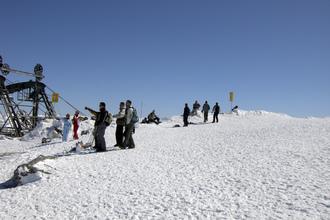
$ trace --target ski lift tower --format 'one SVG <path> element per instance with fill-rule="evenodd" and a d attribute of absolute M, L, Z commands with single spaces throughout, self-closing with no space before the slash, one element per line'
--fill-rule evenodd
<path fill-rule="evenodd" d="M 0 111 L 2 118 L 2 122 L 0 122 L 0 134 L 16 137 L 21 137 L 26 133 L 34 129 L 37 125 L 38 120 L 42 118 L 38 115 L 42 110 L 45 114 L 44 118 L 56 118 L 56 113 L 52 104 L 49 100 L 45 91 L 46 85 L 41 82 L 44 77 L 42 64 L 37 64 L 34 69 L 34 73 L 12 69 L 8 64 L 4 64 L 1 55 L 0 57 L 0 68 L 2 75 L 0 73 L 0 96 L 3 112 Z M 16 83 L 6 84 L 6 77 L 9 73 L 13 73 L 21 75 L 34 77 L 34 80 Z"/>

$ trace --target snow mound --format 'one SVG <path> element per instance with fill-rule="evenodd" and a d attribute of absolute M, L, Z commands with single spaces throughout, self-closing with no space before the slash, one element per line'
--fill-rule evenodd
<path fill-rule="evenodd" d="M 250 111 L 242 110 L 238 110 L 238 111 L 237 115 L 240 116 L 267 116 L 278 117 L 291 118 L 291 116 L 287 115 L 288 114 L 280 113 L 270 112 L 262 110 L 256 110 Z M 232 113 L 230 114 L 234 114 L 236 113 Z"/>

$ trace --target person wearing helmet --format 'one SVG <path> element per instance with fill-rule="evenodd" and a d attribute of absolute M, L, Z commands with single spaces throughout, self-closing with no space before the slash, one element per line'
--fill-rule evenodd
<path fill-rule="evenodd" d="M 66 116 L 63 123 L 63 130 L 62 137 L 62 141 L 67 142 L 68 140 L 68 135 L 72 125 L 70 121 L 70 114 L 66 114 Z"/>
<path fill-rule="evenodd" d="M 78 135 L 79 123 L 79 112 L 78 109 L 75 113 L 75 115 L 74 115 L 72 120 L 73 124 L 73 138 L 74 140 L 78 140 L 79 139 Z"/>

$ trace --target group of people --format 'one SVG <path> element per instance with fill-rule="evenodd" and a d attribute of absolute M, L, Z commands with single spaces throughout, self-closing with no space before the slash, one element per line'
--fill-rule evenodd
<path fill-rule="evenodd" d="M 94 116 L 95 121 L 94 126 L 93 135 L 95 142 L 94 148 L 98 151 L 106 151 L 106 144 L 104 136 L 106 129 L 112 122 L 112 118 L 116 118 L 116 130 L 115 134 L 116 138 L 116 146 L 122 149 L 131 148 L 135 148 L 135 144 L 133 138 L 133 134 L 135 131 L 135 124 L 139 121 L 137 113 L 130 100 L 127 100 L 126 103 L 120 102 L 119 108 L 119 112 L 112 116 L 106 109 L 106 105 L 104 102 L 100 102 L 99 107 L 99 111 L 96 111 L 90 108 L 86 107 L 84 108 L 87 110 Z M 73 123 L 73 139 L 75 140 L 79 139 L 78 135 L 79 121 L 79 111 L 76 111 L 71 121 L 70 120 L 70 114 L 67 114 L 64 120 L 64 124 L 62 133 L 62 137 L 63 141 L 67 141 L 69 132 Z M 192 112 L 186 102 L 184 109 L 183 116 L 184 127 L 189 126 L 188 117 L 196 115 L 201 105 L 196 100 L 193 106 Z M 153 123 L 160 124 L 160 119 L 156 114 L 154 109 L 145 119 L 145 123 Z M 213 119 L 212 123 L 219 122 L 218 116 L 220 112 L 220 107 L 218 102 L 212 107 Z M 208 122 L 208 115 L 211 108 L 206 100 L 201 111 L 204 115 L 204 123 Z M 231 111 L 237 113 L 238 107 L 239 106 L 235 106 Z"/>
<path fill-rule="evenodd" d="M 86 107 L 84 108 L 92 114 L 95 120 L 93 133 L 92 134 L 94 138 L 95 142 L 95 148 L 97 152 L 101 152 L 106 151 L 106 142 L 104 137 L 106 129 L 111 123 L 113 118 L 116 118 L 116 130 L 115 134 L 116 138 L 116 146 L 122 149 L 131 148 L 135 148 L 135 144 L 132 136 L 134 132 L 135 128 L 135 124 L 138 120 L 136 109 L 132 105 L 132 103 L 129 99 L 125 102 L 127 103 L 121 102 L 119 106 L 119 111 L 117 114 L 113 115 L 106 110 L 106 105 L 104 102 L 100 102 L 99 107 L 99 111 L 96 111 L 90 108 Z M 73 137 L 76 141 L 78 139 L 79 117 L 79 111 L 76 112 L 71 122 L 70 119 L 70 114 L 67 114 L 64 120 L 63 132 L 62 137 L 63 141 L 68 141 L 68 135 L 73 123 Z"/>
<path fill-rule="evenodd" d="M 193 110 L 191 111 L 187 103 L 185 103 L 185 105 L 183 115 L 183 120 L 185 128 L 187 125 L 188 127 L 189 121 L 188 123 L 188 118 L 191 114 L 191 116 L 197 115 L 197 111 L 198 111 L 201 105 L 197 102 L 197 99 L 193 105 Z M 217 122 L 218 124 L 218 116 L 220 112 L 220 107 L 217 101 L 216 103 L 213 107 L 212 111 L 213 115 L 213 123 Z M 204 104 L 202 107 L 202 113 L 204 113 L 204 122 L 207 122 L 208 120 L 208 114 L 210 110 L 210 107 L 207 101 L 206 100 Z"/>
<path fill-rule="evenodd" d="M 62 140 L 67 142 L 69 133 L 73 123 L 73 138 L 74 140 L 78 140 L 79 139 L 78 135 L 79 121 L 79 116 L 80 112 L 77 110 L 74 115 L 72 121 L 70 121 L 70 114 L 68 113 L 65 118 L 63 124 L 64 122 L 62 134 Z"/>

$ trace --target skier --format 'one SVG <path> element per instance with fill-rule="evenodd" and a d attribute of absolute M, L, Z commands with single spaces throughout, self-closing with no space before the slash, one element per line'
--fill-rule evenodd
<path fill-rule="evenodd" d="M 70 121 L 70 114 L 66 114 L 66 116 L 63 123 L 64 124 L 63 126 L 62 141 L 67 142 L 68 140 L 68 135 L 72 125 Z"/>
<path fill-rule="evenodd" d="M 75 113 L 75 115 L 74 115 L 72 120 L 73 122 L 73 131 L 74 133 L 73 138 L 74 140 L 78 140 L 79 139 L 78 135 L 79 121 L 79 112 L 78 109 Z"/>
<path fill-rule="evenodd" d="M 185 103 L 185 106 L 183 115 L 184 127 L 188 126 L 188 117 L 190 113 L 190 110 L 187 103 Z"/>
<path fill-rule="evenodd" d="M 158 118 L 156 114 L 155 115 L 155 110 L 153 110 L 148 116 L 148 123 L 154 123 L 158 125 L 160 122 L 159 116 Z"/>
<path fill-rule="evenodd" d="M 124 128 L 125 124 L 125 104 L 124 102 L 120 102 L 119 110 L 118 114 L 117 114 L 112 117 L 116 118 L 116 130 L 115 134 L 116 138 L 116 144 L 113 146 L 123 147 Z"/>
<path fill-rule="evenodd" d="M 218 116 L 220 112 L 220 105 L 219 107 L 218 102 L 216 102 L 216 104 L 213 108 L 212 112 L 214 113 L 213 116 L 213 122 L 211 123 L 215 123 L 215 119 L 218 124 Z"/>
<path fill-rule="evenodd" d="M 100 102 L 99 107 L 99 112 L 93 110 L 87 107 L 84 108 L 87 110 L 96 117 L 94 127 L 94 132 L 95 144 L 94 148 L 95 148 L 97 152 L 102 152 L 106 151 L 106 143 L 104 137 L 105 131 L 108 125 L 109 126 L 110 125 L 112 116 L 106 110 L 106 106 L 104 102 Z"/>
<path fill-rule="evenodd" d="M 203 113 L 204 111 L 204 123 L 208 121 L 208 113 L 210 109 L 210 107 L 207 101 L 206 100 L 203 106 L 202 111 Z"/>
<path fill-rule="evenodd" d="M 132 102 L 129 100 L 126 101 L 125 120 L 126 118 L 125 130 L 124 134 L 125 138 L 124 143 L 122 149 L 129 148 L 129 149 L 134 148 L 135 148 L 135 144 L 132 136 L 134 131 L 136 121 L 137 122 L 138 122 L 138 118 L 136 110 L 132 105 Z"/>

